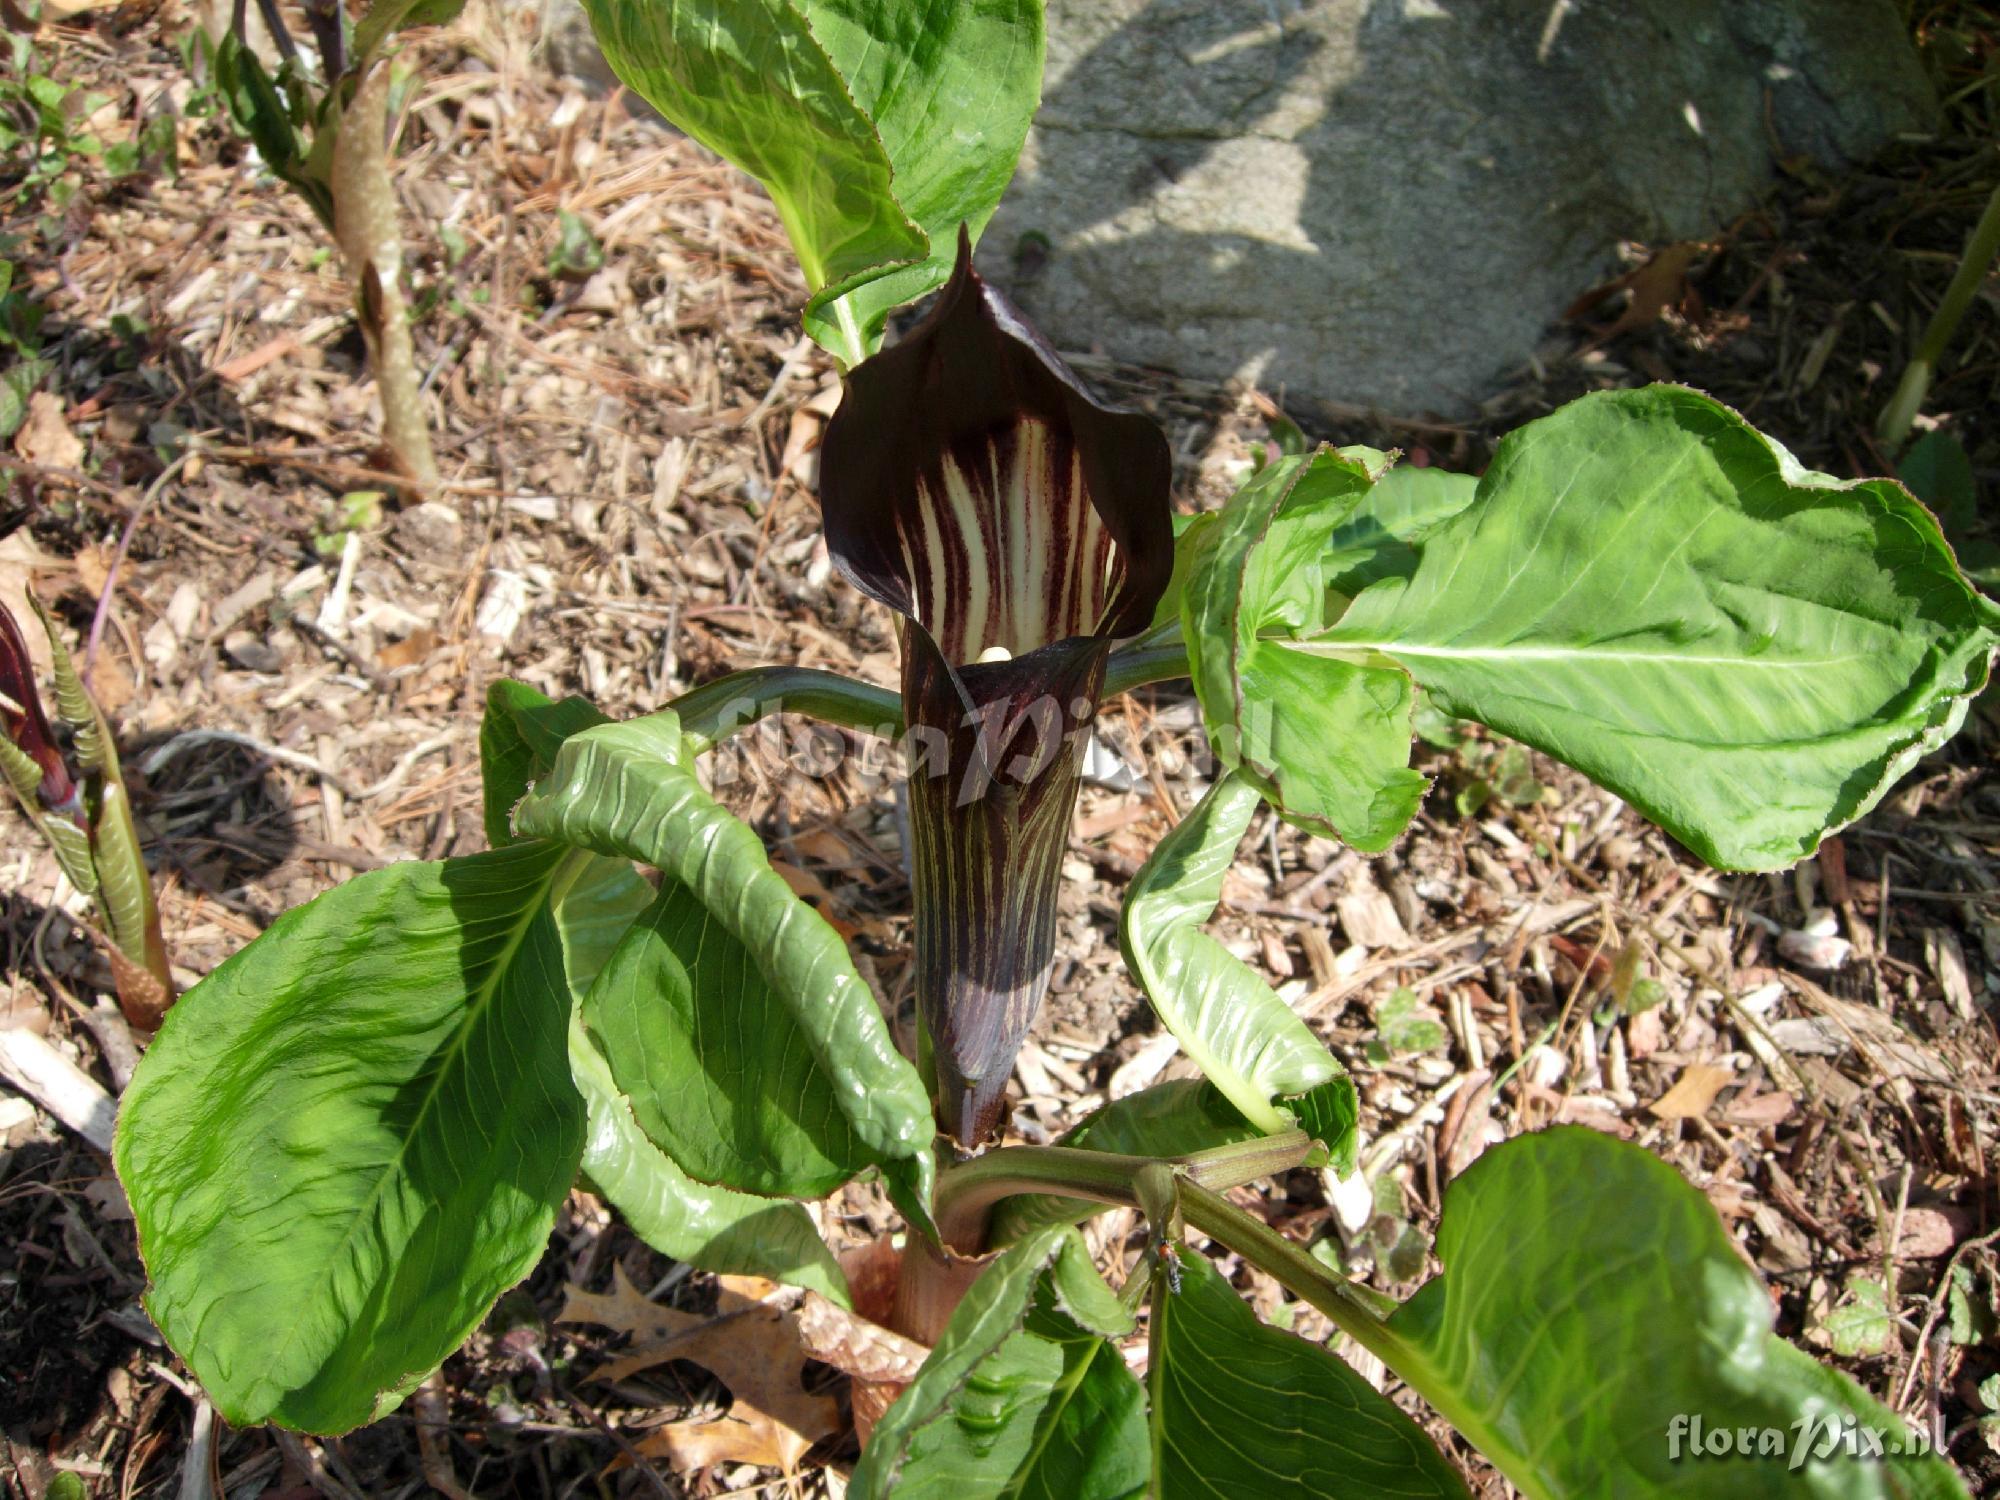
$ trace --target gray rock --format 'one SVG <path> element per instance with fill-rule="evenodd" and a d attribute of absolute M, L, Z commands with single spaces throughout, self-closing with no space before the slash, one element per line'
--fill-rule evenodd
<path fill-rule="evenodd" d="M 1401 412 L 1463 413 L 1525 359 L 1550 320 L 1609 269 L 1620 238 L 1660 241 L 1706 235 L 1751 205 L 1774 172 L 1774 148 L 1835 164 L 1867 157 L 1897 132 L 1925 128 L 1935 101 L 1889 0 L 1270 0 L 1052 0 L 1046 99 L 1019 176 L 982 243 L 981 264 L 1059 344 L 1206 377 L 1252 376 L 1268 390 Z"/>
<path fill-rule="evenodd" d="M 1926 129 L 1936 104 L 1891 0 L 1050 0 L 1046 98 L 1017 179 L 981 244 L 980 263 L 1057 343 L 1206 378 L 1251 377 L 1303 408 L 1313 400 L 1370 405 L 1392 414 L 1463 414 L 1523 362 L 1558 311 L 1611 269 L 1620 238 L 1661 241 L 1707 235 L 1753 204 L 1783 155 L 1807 155 L 1831 166 L 1868 157 L 1896 133 Z M 602 78 L 576 0 L 549 0 L 551 41 L 566 71 Z"/>

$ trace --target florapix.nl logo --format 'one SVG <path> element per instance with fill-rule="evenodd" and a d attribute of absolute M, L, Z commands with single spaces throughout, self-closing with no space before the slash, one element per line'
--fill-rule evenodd
<path fill-rule="evenodd" d="M 1879 1461 L 1927 1455 L 1935 1448 L 1932 1434 L 1894 1421 L 1886 1425 L 1867 1424 L 1851 1413 L 1808 1414 L 1786 1426 L 1743 1426 L 1710 1422 L 1698 1413 L 1676 1413 L 1665 1430 L 1668 1460 L 1672 1461 L 1780 1458 L 1791 1472 L 1801 1471 L 1808 1463 L 1846 1460 Z"/>

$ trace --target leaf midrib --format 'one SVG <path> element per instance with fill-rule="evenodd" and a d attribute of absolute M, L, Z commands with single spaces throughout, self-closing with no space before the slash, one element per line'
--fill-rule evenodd
<path fill-rule="evenodd" d="M 524 903 L 522 918 L 509 934 L 486 979 L 471 996 L 465 1023 L 460 1026 L 396 1151 L 377 1174 L 375 1184 L 353 1215 L 346 1231 L 326 1260 L 319 1282 L 327 1282 L 379 1200 L 386 1183 L 395 1176 L 414 1139 L 418 1136 L 445 1082 L 458 1065 L 468 1036 L 476 1027 L 540 913 L 555 899 L 556 890 L 573 882 L 585 861 L 593 857 L 589 851 L 572 848 L 567 855 L 552 864 L 540 882 L 542 898 Z M 293 1320 L 271 1364 L 274 1369 L 282 1365 L 296 1343 L 303 1322 Z M 317 1291 L 304 1305 L 318 1305 Z"/>

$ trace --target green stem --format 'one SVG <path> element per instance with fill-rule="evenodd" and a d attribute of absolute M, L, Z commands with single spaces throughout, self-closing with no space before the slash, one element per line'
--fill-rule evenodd
<path fill-rule="evenodd" d="M 934 1214 L 943 1240 L 966 1254 L 984 1249 L 986 1220 L 993 1205 L 1005 1198 L 1023 1194 L 1045 1194 L 1116 1206 L 1140 1206 L 1137 1179 L 1146 1168 L 1167 1166 L 1181 1182 L 1209 1189 L 1226 1189 L 1289 1170 L 1304 1160 L 1313 1144 L 1303 1131 L 1291 1129 L 1271 1135 L 1170 1159 L 1127 1155 L 1062 1147 L 1010 1147 L 993 1150 L 940 1174 L 934 1198 Z"/>
<path fill-rule="evenodd" d="M 1954 275 L 1892 397 L 1878 420 L 1877 436 L 1892 453 L 1901 447 L 1928 392 L 1931 376 L 2000 251 L 2000 188 L 1994 189 Z"/>
<path fill-rule="evenodd" d="M 1383 1313 L 1394 1302 L 1379 1298 L 1333 1273 L 1290 1240 L 1203 1185 L 1183 1181 L 1179 1205 L 1184 1221 L 1260 1267 L 1394 1369 L 1406 1353 L 1400 1340 L 1393 1338 L 1384 1326 Z"/>
<path fill-rule="evenodd" d="M 805 714 L 825 721 L 892 738 L 903 731 L 903 711 L 896 693 L 828 671 L 809 668 L 774 666 L 736 672 L 683 694 L 668 706 L 679 716 L 684 740 L 695 753 L 704 753 L 729 735 L 781 710 Z"/>
<path fill-rule="evenodd" d="M 1113 654 L 1107 665 L 1103 694 L 1106 698 L 1153 683 L 1186 677 L 1189 672 L 1187 649 L 1177 636 L 1165 644 L 1136 644 Z"/>
<path fill-rule="evenodd" d="M 901 698 L 893 691 L 820 669 L 773 665 L 736 672 L 683 694 L 668 706 L 679 716 L 684 739 L 695 754 L 705 753 L 730 735 L 777 711 L 795 712 L 891 739 L 904 732 Z M 1113 654 L 1107 664 L 1104 697 L 1152 683 L 1187 675 L 1186 650 L 1176 641 L 1170 644 L 1134 646 Z"/>

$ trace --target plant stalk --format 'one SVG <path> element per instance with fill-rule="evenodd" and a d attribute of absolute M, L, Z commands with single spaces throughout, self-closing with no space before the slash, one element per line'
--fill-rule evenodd
<path fill-rule="evenodd" d="M 1064 1147 L 1023 1146 L 994 1149 L 940 1174 L 934 1197 L 934 1215 L 944 1242 L 965 1254 L 986 1250 L 986 1221 L 993 1205 L 1005 1198 L 1021 1194 L 1045 1194 L 1116 1206 L 1141 1206 L 1138 1183 L 1148 1168 L 1169 1167 L 1177 1180 L 1209 1190 L 1224 1190 L 1286 1171 L 1304 1161 L 1313 1143 L 1302 1130 L 1293 1129 L 1176 1158 L 1134 1156 Z"/>
<path fill-rule="evenodd" d="M 1901 448 L 1926 397 L 1934 370 L 2000 250 L 2000 188 L 1996 188 L 1988 201 L 1952 279 L 1892 397 L 1878 418 L 1877 438 L 1892 456 Z"/>
<path fill-rule="evenodd" d="M 684 740 L 695 755 L 706 753 L 727 737 L 776 712 L 795 712 L 890 739 L 905 731 L 903 708 L 898 693 L 822 669 L 773 666 L 738 671 L 687 692 L 668 705 L 678 715 Z M 1103 697 L 1187 675 L 1186 651 L 1177 639 L 1167 644 L 1141 644 L 1113 654 L 1107 663 Z"/>
<path fill-rule="evenodd" d="M 355 305 L 382 404 L 384 440 L 411 488 L 429 493 L 439 481 L 423 404 L 403 280 L 404 267 L 398 205 L 389 166 L 389 99 L 392 72 L 387 62 L 376 62 L 363 77 L 339 120 L 332 153 L 331 182 L 335 234 L 355 292 Z"/>

